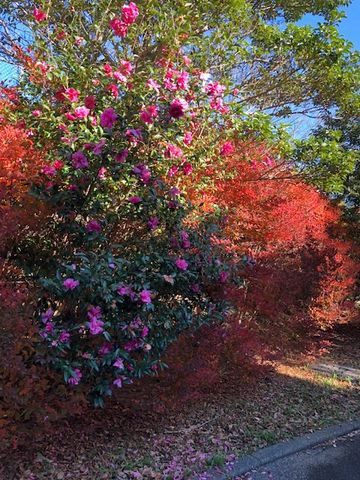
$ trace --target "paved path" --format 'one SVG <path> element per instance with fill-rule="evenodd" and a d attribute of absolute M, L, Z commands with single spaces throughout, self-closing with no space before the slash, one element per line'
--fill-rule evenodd
<path fill-rule="evenodd" d="M 239 478 L 250 480 L 360 480 L 360 431 L 358 430 L 345 436 L 310 449 L 305 450 L 276 461 L 247 474 Z"/>

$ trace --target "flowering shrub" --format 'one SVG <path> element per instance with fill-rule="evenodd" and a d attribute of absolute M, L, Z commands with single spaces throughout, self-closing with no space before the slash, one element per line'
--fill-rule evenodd
<path fill-rule="evenodd" d="M 40 48 L 43 29 L 53 28 L 51 12 L 38 8 L 33 11 L 34 45 L 29 53 L 23 54 L 26 78 L 19 96 L 19 104 L 14 116 L 23 120 L 38 146 L 47 147 L 46 159 L 41 168 L 41 176 L 33 182 L 32 195 L 48 205 L 52 212 L 43 227 L 51 241 L 46 254 L 33 261 L 32 272 L 39 272 L 44 293 L 39 304 L 39 332 L 47 351 L 42 354 L 55 370 L 60 371 L 70 388 L 83 384 L 89 386 L 95 405 L 102 405 L 104 396 L 144 375 L 152 375 L 162 368 L 161 355 L 182 331 L 223 318 L 226 307 L 220 295 L 214 295 L 217 286 L 232 279 L 230 256 L 215 239 L 219 234 L 216 214 L 199 216 L 187 198 L 186 181 L 212 157 L 229 154 L 229 147 L 219 145 L 219 131 L 224 139 L 227 134 L 226 124 L 230 121 L 230 106 L 224 102 L 229 89 L 192 65 L 190 58 L 177 49 L 161 49 L 155 59 L 149 57 L 139 60 L 136 23 L 141 13 L 132 1 L 106 20 L 118 54 L 117 61 L 95 56 L 84 68 L 75 61 L 79 54 L 86 60 L 89 53 L 83 40 L 72 41 L 76 26 L 56 25 L 63 34 L 56 39 L 52 53 Z M 204 177 L 198 184 L 210 181 Z"/>

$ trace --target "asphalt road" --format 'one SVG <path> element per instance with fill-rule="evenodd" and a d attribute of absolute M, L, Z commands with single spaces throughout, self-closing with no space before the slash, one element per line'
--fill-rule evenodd
<path fill-rule="evenodd" d="M 250 472 L 241 478 L 249 480 L 360 480 L 360 430 L 344 437 L 338 438 L 333 441 L 298 453 L 276 461 L 264 467 L 260 467 L 256 472 Z"/>

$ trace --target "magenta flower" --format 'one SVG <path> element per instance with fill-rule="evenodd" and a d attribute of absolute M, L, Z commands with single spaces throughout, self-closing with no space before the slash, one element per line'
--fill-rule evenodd
<path fill-rule="evenodd" d="M 144 326 L 141 332 L 141 337 L 144 338 L 148 335 L 149 332 L 149 328 L 146 326 Z"/>
<path fill-rule="evenodd" d="M 49 309 L 41 314 L 41 318 L 43 322 L 44 323 L 48 322 L 53 316 L 54 312 L 50 307 Z"/>
<path fill-rule="evenodd" d="M 103 332 L 103 328 L 104 322 L 101 320 L 96 318 L 92 318 L 88 323 L 90 331 L 90 332 L 92 335 L 96 335 L 101 333 Z"/>
<path fill-rule="evenodd" d="M 83 152 L 79 151 L 78 151 L 72 154 L 72 163 L 75 169 L 80 169 L 88 167 L 89 164 L 87 159 Z"/>
<path fill-rule="evenodd" d="M 189 132 L 186 132 L 184 136 L 184 140 L 183 140 L 185 145 L 189 146 L 192 142 L 193 139 L 192 132 L 188 131 Z"/>
<path fill-rule="evenodd" d="M 67 88 L 64 93 L 67 99 L 71 102 L 77 102 L 79 98 L 80 94 L 81 93 L 77 90 L 73 88 Z"/>
<path fill-rule="evenodd" d="M 141 202 L 142 202 L 142 198 L 137 196 L 133 196 L 129 198 L 128 201 L 133 204 L 137 204 Z"/>
<path fill-rule="evenodd" d="M 103 128 L 112 128 L 118 117 L 116 113 L 113 108 L 108 108 L 104 110 L 104 111 L 101 115 L 100 119 L 100 123 Z"/>
<path fill-rule="evenodd" d="M 184 116 L 185 112 L 188 108 L 189 107 L 188 102 L 184 99 L 178 98 L 174 100 L 173 101 L 169 108 L 169 112 L 170 116 L 176 119 L 178 119 Z"/>
<path fill-rule="evenodd" d="M 96 106 L 96 100 L 95 96 L 91 95 L 86 97 L 84 103 L 85 103 L 85 107 L 89 109 L 90 110 L 94 110 Z"/>
<path fill-rule="evenodd" d="M 36 8 L 34 8 L 33 13 L 33 15 L 35 19 L 37 22 L 41 22 L 45 20 L 46 20 L 47 16 L 45 12 L 40 9 Z"/>
<path fill-rule="evenodd" d="M 148 226 L 150 230 L 152 230 L 156 229 L 160 222 L 158 218 L 156 217 L 150 217 L 150 218 L 147 223 Z"/>
<path fill-rule="evenodd" d="M 59 337 L 59 341 L 62 343 L 68 343 L 70 338 L 70 333 L 66 331 L 65 331 L 61 332 L 61 333 Z"/>
<path fill-rule="evenodd" d="M 123 383 L 122 382 L 122 378 L 118 378 L 114 380 L 113 383 L 116 387 L 121 388 Z"/>
<path fill-rule="evenodd" d="M 130 286 L 120 285 L 117 289 L 117 293 L 122 296 L 123 296 L 127 295 L 131 297 L 133 296 L 133 292 Z"/>
<path fill-rule="evenodd" d="M 127 35 L 128 25 L 123 22 L 120 18 L 116 17 L 111 20 L 110 19 L 109 25 L 110 27 L 113 31 L 115 36 L 119 36 L 119 37 L 123 38 Z"/>
<path fill-rule="evenodd" d="M 76 367 L 73 371 L 73 372 L 67 382 L 71 385 L 78 385 L 82 377 L 82 375 L 81 371 L 77 368 Z"/>
<path fill-rule="evenodd" d="M 157 91 L 155 92 L 158 94 L 159 94 L 160 86 L 160 84 L 154 80 L 153 79 L 149 79 L 147 82 L 147 87 L 151 90 Z"/>
<path fill-rule="evenodd" d="M 155 121 L 154 120 L 158 115 L 158 109 L 155 105 L 151 105 L 144 109 L 140 112 L 140 120 L 145 123 L 150 124 L 151 124 Z"/>
<path fill-rule="evenodd" d="M 135 166 L 132 171 L 134 173 L 140 177 L 144 184 L 146 184 L 150 181 L 151 177 L 151 173 L 147 166 L 142 164 Z"/>
<path fill-rule="evenodd" d="M 32 111 L 32 115 L 35 117 L 37 117 L 41 116 L 42 113 L 41 110 L 37 109 Z"/>
<path fill-rule="evenodd" d="M 224 93 L 226 89 L 226 86 L 219 84 L 219 82 L 210 82 L 205 88 L 205 92 L 214 97 L 222 96 Z"/>
<path fill-rule="evenodd" d="M 79 286 L 79 281 L 72 278 L 68 278 L 63 281 L 63 285 L 66 290 L 73 290 L 77 287 Z"/>
<path fill-rule="evenodd" d="M 112 344 L 110 343 L 104 343 L 99 349 L 99 355 L 104 356 L 108 354 L 110 352 L 112 348 Z"/>
<path fill-rule="evenodd" d="M 128 26 L 134 23 L 139 14 L 139 11 L 137 5 L 133 2 L 129 2 L 131 3 L 127 5 L 123 5 L 122 10 L 122 21 Z"/>
<path fill-rule="evenodd" d="M 151 292 L 148 290 L 142 290 L 139 295 L 140 299 L 143 303 L 150 304 L 151 302 Z"/>
<path fill-rule="evenodd" d="M 117 368 L 122 369 L 124 368 L 124 363 L 122 359 L 121 358 L 117 358 L 115 362 L 114 361 L 113 366 Z"/>
<path fill-rule="evenodd" d="M 130 61 L 125 60 L 121 60 L 119 69 L 124 76 L 126 77 L 130 75 L 134 68 Z"/>
<path fill-rule="evenodd" d="M 103 149 L 106 144 L 106 140 L 104 139 L 103 139 L 94 146 L 93 147 L 93 153 L 96 155 L 101 155 Z"/>
<path fill-rule="evenodd" d="M 172 144 L 168 144 L 165 150 L 164 155 L 167 158 L 180 158 L 183 156 L 183 152 L 181 148 L 177 146 Z"/>
<path fill-rule="evenodd" d="M 54 166 L 50 165 L 45 165 L 41 170 L 44 175 L 51 176 L 55 176 L 56 174 L 56 168 Z"/>
<path fill-rule="evenodd" d="M 182 270 L 183 271 L 187 270 L 188 266 L 188 262 L 186 260 L 182 259 L 178 258 L 175 263 L 178 269 Z"/>
<path fill-rule="evenodd" d="M 87 231 L 91 233 L 97 233 L 101 232 L 102 228 L 100 224 L 97 220 L 92 220 L 88 222 L 86 226 Z"/>
<path fill-rule="evenodd" d="M 137 349 L 141 346 L 142 342 L 137 339 L 135 339 L 128 341 L 124 346 L 124 350 L 130 352 Z"/>
<path fill-rule="evenodd" d="M 179 169 L 179 167 L 175 165 L 171 166 L 168 172 L 168 176 L 171 177 L 172 177 L 178 173 Z"/>
<path fill-rule="evenodd" d="M 232 142 L 228 141 L 222 145 L 222 146 L 220 150 L 220 155 L 223 156 L 227 156 L 233 153 L 235 149 L 235 148 Z"/>
<path fill-rule="evenodd" d="M 180 72 L 180 73 L 177 79 L 177 83 L 179 88 L 183 90 L 187 90 L 189 86 L 188 84 L 189 80 L 189 75 L 188 73 L 184 71 L 185 72 Z"/>
<path fill-rule="evenodd" d="M 117 80 L 122 83 L 126 83 L 127 81 L 127 79 L 125 75 L 119 71 L 115 71 L 113 74 L 113 77 Z"/>
<path fill-rule="evenodd" d="M 186 175 L 190 175 L 192 173 L 193 169 L 192 165 L 189 163 L 185 163 L 183 166 L 183 173 Z"/>
<path fill-rule="evenodd" d="M 74 116 L 75 115 L 77 119 L 84 119 L 89 115 L 90 111 L 87 107 L 83 106 L 79 107 L 77 107 L 74 112 Z"/>
<path fill-rule="evenodd" d="M 123 163 L 125 162 L 127 157 L 128 157 L 129 151 L 128 149 L 124 149 L 115 155 L 115 161 L 118 163 Z"/>

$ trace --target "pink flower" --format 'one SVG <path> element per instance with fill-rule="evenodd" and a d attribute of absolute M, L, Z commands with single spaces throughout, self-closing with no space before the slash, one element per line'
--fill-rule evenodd
<path fill-rule="evenodd" d="M 189 163 L 185 163 L 183 166 L 183 171 L 185 175 L 190 175 L 192 173 L 193 169 L 192 165 Z"/>
<path fill-rule="evenodd" d="M 124 368 L 124 363 L 122 359 L 121 358 L 117 358 L 115 362 L 114 361 L 113 366 L 117 368 L 122 369 Z"/>
<path fill-rule="evenodd" d="M 141 332 L 141 337 L 144 338 L 148 335 L 149 332 L 149 328 L 146 326 L 144 326 Z"/>
<path fill-rule="evenodd" d="M 68 278 L 63 281 L 63 285 L 66 290 L 73 290 L 77 287 L 79 286 L 79 281 L 72 278 Z"/>
<path fill-rule="evenodd" d="M 76 115 L 70 112 L 66 112 L 65 115 L 65 116 L 69 121 L 73 121 L 77 120 L 77 119 Z"/>
<path fill-rule="evenodd" d="M 37 109 L 38 110 L 34 110 L 33 109 L 32 114 L 34 117 L 38 117 L 41 116 L 42 113 L 41 110 Z"/>
<path fill-rule="evenodd" d="M 83 152 L 79 151 L 78 151 L 72 154 L 72 163 L 74 167 L 74 168 L 79 169 L 88 167 L 88 161 L 86 157 Z"/>
<path fill-rule="evenodd" d="M 157 91 L 155 92 L 159 94 L 159 91 L 160 87 L 159 83 L 152 79 L 149 79 L 146 84 L 149 89 L 152 90 Z"/>
<path fill-rule="evenodd" d="M 178 87 L 183 90 L 187 90 L 189 85 L 188 86 L 189 78 L 189 74 L 186 72 L 181 72 L 178 77 L 177 80 Z"/>
<path fill-rule="evenodd" d="M 227 141 L 222 146 L 220 150 L 220 155 L 223 156 L 227 156 L 233 153 L 235 149 L 233 142 Z"/>
<path fill-rule="evenodd" d="M 87 231 L 91 233 L 97 233 L 101 232 L 102 228 L 100 224 L 97 220 L 92 220 L 88 222 L 86 226 Z"/>
<path fill-rule="evenodd" d="M 125 60 L 121 60 L 120 65 L 120 70 L 122 74 L 126 77 L 130 75 L 134 68 L 130 61 Z"/>
<path fill-rule="evenodd" d="M 274 161 L 270 156 L 266 155 L 264 159 L 264 162 L 266 166 L 271 167 L 275 165 L 275 162 Z"/>
<path fill-rule="evenodd" d="M 138 339 L 134 339 L 129 341 L 124 345 L 124 350 L 130 352 L 137 349 L 141 346 L 141 341 L 138 340 Z"/>
<path fill-rule="evenodd" d="M 127 79 L 125 75 L 118 71 L 115 71 L 113 75 L 113 77 L 117 80 L 122 83 L 126 83 L 127 81 Z"/>
<path fill-rule="evenodd" d="M 133 196 L 129 198 L 128 201 L 133 204 L 137 204 L 141 202 L 142 200 L 142 198 L 137 196 Z"/>
<path fill-rule="evenodd" d="M 210 107 L 214 110 L 219 112 L 223 114 L 229 112 L 229 107 L 224 105 L 223 99 L 218 97 L 215 97 L 210 103 Z"/>
<path fill-rule="evenodd" d="M 79 107 L 77 107 L 74 112 L 75 116 L 79 119 L 83 119 L 87 117 L 89 115 L 90 111 L 87 107 L 83 106 Z"/>
<path fill-rule="evenodd" d="M 229 273 L 225 271 L 221 271 L 219 275 L 219 279 L 221 283 L 225 283 L 228 279 L 229 277 Z"/>
<path fill-rule="evenodd" d="M 121 388 L 122 386 L 122 378 L 118 378 L 114 380 L 113 383 L 116 387 Z"/>
<path fill-rule="evenodd" d="M 182 259 L 177 259 L 175 263 L 178 269 L 179 269 L 183 271 L 187 270 L 188 266 L 188 262 L 186 260 Z"/>
<path fill-rule="evenodd" d="M 130 129 L 126 131 L 125 134 L 129 141 L 131 145 L 136 146 L 142 139 L 142 133 L 140 129 Z"/>
<path fill-rule="evenodd" d="M 147 223 L 148 226 L 150 230 L 152 230 L 156 229 L 159 224 L 160 223 L 158 218 L 156 217 L 151 217 Z"/>
<path fill-rule="evenodd" d="M 59 341 L 62 343 L 68 343 L 70 338 L 70 333 L 66 331 L 65 331 L 61 332 L 61 333 L 59 337 Z"/>
<path fill-rule="evenodd" d="M 118 117 L 116 113 L 113 108 L 108 108 L 104 110 L 104 111 L 101 115 L 100 119 L 100 123 L 103 128 L 112 128 Z"/>
<path fill-rule="evenodd" d="M 167 158 L 180 158 L 183 156 L 183 152 L 181 148 L 177 146 L 172 144 L 168 144 L 164 153 L 164 156 Z"/>
<path fill-rule="evenodd" d="M 117 98 L 119 96 L 119 92 L 118 87 L 116 84 L 111 84 L 107 86 L 106 89 L 108 91 L 112 94 L 114 98 Z"/>
<path fill-rule="evenodd" d="M 241 91 L 237 88 L 234 88 L 233 91 L 233 95 L 235 95 L 235 96 L 239 94 L 240 92 Z"/>
<path fill-rule="evenodd" d="M 106 175 L 107 171 L 106 167 L 102 167 L 98 170 L 98 174 L 97 175 L 100 180 L 104 180 L 106 179 Z"/>
<path fill-rule="evenodd" d="M 45 12 L 44 13 L 41 9 L 35 8 L 34 7 L 33 14 L 33 15 L 35 19 L 37 22 L 41 22 L 45 20 L 46 20 L 47 16 Z"/>
<path fill-rule="evenodd" d="M 111 20 L 110 19 L 109 25 L 110 27 L 113 31 L 115 36 L 119 36 L 119 37 L 123 38 L 127 35 L 128 25 L 121 20 L 120 18 L 116 17 Z"/>
<path fill-rule="evenodd" d="M 55 176 L 56 174 L 56 168 L 54 166 L 50 165 L 45 165 L 41 170 L 44 175 L 51 176 Z"/>
<path fill-rule="evenodd" d="M 108 354 L 111 350 L 112 348 L 112 344 L 110 343 L 105 343 L 100 347 L 99 351 L 99 355 L 104 356 Z"/>
<path fill-rule="evenodd" d="M 64 162 L 61 160 L 56 160 L 53 165 L 56 170 L 62 169 L 64 165 Z"/>
<path fill-rule="evenodd" d="M 144 123 L 151 124 L 155 121 L 154 120 L 158 115 L 158 110 L 156 106 L 154 105 L 152 105 L 144 109 L 140 112 L 140 120 L 144 122 Z"/>
<path fill-rule="evenodd" d="M 133 293 L 132 289 L 129 286 L 121 285 L 117 288 L 117 293 L 122 296 L 126 295 L 130 295 L 129 296 Z"/>
<path fill-rule="evenodd" d="M 104 139 L 99 142 L 93 147 L 93 153 L 96 155 L 101 155 L 102 151 L 102 150 L 106 144 L 106 140 Z"/>
<path fill-rule="evenodd" d="M 43 323 L 45 323 L 49 321 L 53 316 L 54 312 L 50 307 L 48 310 L 42 313 L 41 318 Z"/>
<path fill-rule="evenodd" d="M 151 302 L 151 292 L 148 290 L 142 290 L 139 295 L 140 299 L 143 303 L 150 304 Z"/>
<path fill-rule="evenodd" d="M 88 322 L 90 333 L 92 335 L 97 335 L 102 333 L 103 331 L 103 327 L 104 323 L 102 320 L 93 318 L 90 322 Z"/>
<path fill-rule="evenodd" d="M 126 25 L 130 25 L 134 23 L 139 14 L 139 11 L 137 5 L 133 2 L 132 2 L 128 5 L 123 5 L 122 10 L 122 20 Z"/>
<path fill-rule="evenodd" d="M 214 97 L 222 96 L 224 93 L 226 89 L 227 88 L 223 85 L 219 84 L 219 82 L 210 82 L 205 88 L 205 92 Z"/>
<path fill-rule="evenodd" d="M 172 177 L 178 173 L 179 169 L 179 167 L 175 165 L 171 166 L 168 172 L 168 176 L 171 177 Z"/>
<path fill-rule="evenodd" d="M 91 320 L 94 319 L 99 319 L 101 316 L 101 307 L 99 306 L 90 306 L 88 309 L 88 316 Z"/>
<path fill-rule="evenodd" d="M 184 136 L 184 140 L 183 140 L 185 145 L 189 146 L 191 144 L 193 139 L 192 132 L 188 131 L 190 132 L 186 132 Z"/>
<path fill-rule="evenodd" d="M 76 367 L 73 371 L 73 372 L 67 382 L 71 385 L 78 385 L 82 377 L 82 375 L 81 371 L 77 368 Z"/>
<path fill-rule="evenodd" d="M 89 109 L 90 110 L 94 110 L 96 106 L 96 100 L 95 96 L 91 95 L 86 97 L 84 103 L 85 103 L 85 107 Z"/>
<path fill-rule="evenodd" d="M 129 153 L 129 151 L 128 149 L 124 149 L 115 155 L 115 161 L 118 163 L 123 163 L 125 162 L 127 157 Z"/>
<path fill-rule="evenodd" d="M 189 106 L 187 101 L 184 99 L 178 98 L 174 100 L 173 101 L 169 108 L 169 112 L 170 116 L 176 119 L 181 118 L 185 113 Z"/>
<path fill-rule="evenodd" d="M 64 93 L 69 101 L 71 102 L 75 102 L 78 101 L 80 93 L 79 91 L 73 88 L 67 88 Z"/>
<path fill-rule="evenodd" d="M 104 72 L 107 76 L 111 76 L 112 74 L 112 70 L 113 72 L 112 66 L 109 64 L 104 64 L 103 67 Z"/>
<path fill-rule="evenodd" d="M 150 183 L 149 182 L 151 178 L 151 173 L 147 166 L 142 164 L 135 166 L 132 171 L 140 177 L 144 184 Z"/>

